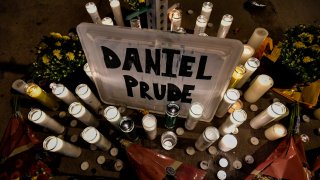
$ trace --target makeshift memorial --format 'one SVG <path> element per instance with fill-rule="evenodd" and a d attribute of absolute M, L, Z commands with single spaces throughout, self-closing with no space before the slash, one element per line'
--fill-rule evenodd
<path fill-rule="evenodd" d="M 204 33 L 207 25 L 207 21 L 208 22 L 206 17 L 203 15 L 199 15 L 197 18 L 194 30 L 194 34 L 197 35 L 201 34 L 199 33 Z"/>
<path fill-rule="evenodd" d="M 89 126 L 82 131 L 81 136 L 84 140 L 91 144 L 93 144 L 99 148 L 104 151 L 108 151 L 111 147 L 111 142 L 100 133 L 96 128 Z"/>
<path fill-rule="evenodd" d="M 191 104 L 187 118 L 185 122 L 185 128 L 188 130 L 193 130 L 196 126 L 199 120 L 202 116 L 204 109 L 203 105 L 202 104 L 198 102 L 195 102 Z"/>
<path fill-rule="evenodd" d="M 204 2 L 202 6 L 201 12 L 201 16 L 202 14 L 207 20 L 207 22 L 209 22 L 210 16 L 212 12 L 213 6 L 214 5 L 210 2 Z"/>
<path fill-rule="evenodd" d="M 198 138 L 195 143 L 195 146 L 197 150 L 202 151 L 206 150 L 208 147 L 212 145 L 215 141 L 219 139 L 220 136 L 219 133 L 218 129 L 212 126 L 208 126 Z"/>
<path fill-rule="evenodd" d="M 88 126 L 92 126 L 97 127 L 99 125 L 99 121 L 94 117 L 92 113 L 87 110 L 81 103 L 77 102 L 73 102 L 69 107 L 68 110 L 70 114 Z"/>
<path fill-rule="evenodd" d="M 256 52 L 258 48 L 259 49 L 260 46 L 268 35 L 269 33 L 266 29 L 262 28 L 256 28 L 248 41 L 248 43 L 246 43 L 255 49 Z"/>
<path fill-rule="evenodd" d="M 252 81 L 250 86 L 246 91 L 244 94 L 244 98 L 247 102 L 252 103 L 254 103 L 268 91 L 273 85 L 273 80 L 270 76 L 263 74 L 258 76 Z"/>
<path fill-rule="evenodd" d="M 247 61 L 248 59 L 254 55 L 255 50 L 250 45 L 246 44 L 244 45 L 244 49 L 241 56 L 239 63 L 240 64 L 244 65 Z"/>
<path fill-rule="evenodd" d="M 246 62 L 244 66 L 245 68 L 245 72 L 243 76 L 239 81 L 235 87 L 239 89 L 242 88 L 243 85 L 247 82 L 250 77 L 257 69 L 260 65 L 260 61 L 256 58 L 253 57 L 249 58 Z"/>
<path fill-rule="evenodd" d="M 75 157 L 79 157 L 81 154 L 81 148 L 67 142 L 57 137 L 53 136 L 48 136 L 43 142 L 43 148 L 48 151 L 60 153 L 67 156 L 77 158 Z"/>
<path fill-rule="evenodd" d="M 52 88 L 52 93 L 57 97 L 67 104 L 68 105 L 69 105 L 74 102 L 78 101 L 77 99 L 71 91 L 62 84 L 51 83 L 50 86 L 51 90 Z"/>
<path fill-rule="evenodd" d="M 244 66 L 242 65 L 240 65 L 236 67 L 231 77 L 231 78 L 228 88 L 235 88 L 238 83 L 242 78 L 246 72 L 246 70 Z"/>
<path fill-rule="evenodd" d="M 179 116 L 180 107 L 177 103 L 173 102 L 169 102 L 171 103 L 168 103 L 166 107 L 165 122 L 165 127 L 169 129 L 173 129 L 175 125 L 178 114 Z"/>
<path fill-rule="evenodd" d="M 224 122 L 219 128 L 219 131 L 221 135 L 229 134 L 234 132 L 235 130 L 235 128 L 239 127 L 247 118 L 247 114 L 244 110 L 240 109 L 238 110 L 236 110 L 230 114 Z"/>
<path fill-rule="evenodd" d="M 149 140 L 154 140 L 156 138 L 157 134 L 157 120 L 155 116 L 151 114 L 146 114 L 142 119 L 142 125 L 144 129 L 147 134 Z"/>
<path fill-rule="evenodd" d="M 222 20 L 221 20 L 217 35 L 218 38 L 224 38 L 226 37 L 228 33 L 233 20 L 233 16 L 229 14 L 225 14 L 222 18 Z"/>
<path fill-rule="evenodd" d="M 102 105 L 100 101 L 98 99 L 93 93 L 89 87 L 88 85 L 84 84 L 80 84 L 76 87 L 75 91 L 78 96 L 89 106 L 98 114 L 100 109 L 102 109 Z"/>
<path fill-rule="evenodd" d="M 98 24 L 102 24 L 101 19 L 98 12 L 97 8 L 94 2 L 88 2 L 85 6 L 87 11 L 89 14 L 93 22 L 93 23 Z"/>
<path fill-rule="evenodd" d="M 235 103 L 236 103 L 239 98 L 240 98 L 240 94 L 238 90 L 231 88 L 229 89 L 228 89 L 224 95 L 222 100 L 219 105 L 215 115 L 216 116 L 220 118 L 224 116 L 227 112 L 230 107 Z"/>

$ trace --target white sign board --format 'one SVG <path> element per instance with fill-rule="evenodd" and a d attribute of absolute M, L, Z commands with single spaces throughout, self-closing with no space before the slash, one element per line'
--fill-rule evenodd
<path fill-rule="evenodd" d="M 134 29 L 123 27 L 95 25 L 95 24 L 83 23 L 77 26 L 78 34 L 101 99 L 105 104 L 122 105 L 126 105 L 131 108 L 140 109 L 145 109 L 157 113 L 164 114 L 168 102 L 175 101 L 179 104 L 181 108 L 179 116 L 186 118 L 191 102 L 200 102 L 205 108 L 202 120 L 207 122 L 211 121 L 227 87 L 232 73 L 237 64 L 243 50 L 243 46 L 240 41 L 228 39 L 222 39 L 211 37 L 205 37 L 188 34 L 177 34 L 155 30 L 145 29 Z"/>

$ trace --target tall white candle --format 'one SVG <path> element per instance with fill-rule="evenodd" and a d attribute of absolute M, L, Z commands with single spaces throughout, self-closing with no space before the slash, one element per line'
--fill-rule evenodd
<path fill-rule="evenodd" d="M 208 126 L 199 137 L 195 143 L 195 145 L 196 149 L 200 151 L 204 151 L 206 149 L 215 142 L 215 141 L 219 139 L 219 133 L 218 129 L 212 126 Z"/>
<path fill-rule="evenodd" d="M 103 113 L 105 118 L 113 125 L 117 128 L 119 128 L 119 124 L 121 119 L 122 119 L 121 115 L 117 108 L 114 106 L 107 106 L 109 107 L 105 108 L 104 113 Z"/>
<path fill-rule="evenodd" d="M 253 118 L 250 122 L 250 126 L 254 129 L 258 129 L 264 126 L 274 120 L 278 117 L 284 114 L 285 114 L 286 110 L 286 106 L 279 102 L 276 102 L 272 104 L 269 107 Z"/>
<path fill-rule="evenodd" d="M 250 38 L 247 44 L 254 48 L 255 50 L 256 51 L 257 51 L 265 39 L 268 35 L 269 34 L 267 30 L 263 28 L 256 28 Z"/>
<path fill-rule="evenodd" d="M 124 24 L 122 14 L 119 0 L 110 0 L 110 6 L 111 6 L 114 17 L 115 20 L 117 25 L 120 26 L 124 26 Z"/>
<path fill-rule="evenodd" d="M 97 127 L 99 125 L 99 121 L 95 119 L 95 118 L 81 103 L 77 102 L 73 102 L 69 107 L 68 109 L 69 113 L 82 122 L 88 126 L 92 126 Z"/>
<path fill-rule="evenodd" d="M 114 24 L 112 18 L 108 17 L 104 17 L 102 20 L 102 24 L 105 25 L 113 26 Z"/>
<path fill-rule="evenodd" d="M 215 116 L 219 117 L 220 118 L 224 116 L 227 112 L 230 107 L 240 98 L 240 92 L 238 90 L 231 88 L 232 89 L 228 89 L 224 95 L 222 101 L 221 101 L 215 114 Z"/>
<path fill-rule="evenodd" d="M 36 109 L 31 109 L 31 110 L 28 114 L 28 119 L 34 123 L 47 128 L 59 134 L 63 133 L 65 131 L 65 127 L 53 119 L 44 112 L 39 109 L 34 108 Z"/>
<path fill-rule="evenodd" d="M 24 81 L 20 79 L 16 80 L 12 83 L 12 88 L 17 91 L 21 93 L 22 94 L 26 94 L 25 89 L 25 88 L 27 85 L 28 84 Z"/>
<path fill-rule="evenodd" d="M 85 84 L 81 84 L 77 86 L 75 92 L 76 90 L 76 94 L 88 105 L 94 110 L 98 113 L 99 111 L 102 107 L 102 105 L 98 99 L 92 92 L 90 88 Z"/>
<path fill-rule="evenodd" d="M 200 33 L 204 33 L 207 25 L 207 18 L 206 20 L 205 16 L 201 15 L 197 17 L 196 24 L 194 29 L 194 33 L 195 35 L 199 35 Z"/>
<path fill-rule="evenodd" d="M 172 14 L 171 22 L 171 26 L 170 30 L 173 31 L 178 31 L 180 29 L 181 25 L 182 16 L 180 11 L 179 10 L 175 10 Z"/>
<path fill-rule="evenodd" d="M 87 62 L 83 67 L 83 71 L 84 70 L 86 74 L 91 80 L 92 81 L 94 82 L 93 79 L 92 73 L 88 64 Z"/>
<path fill-rule="evenodd" d="M 245 44 L 244 47 L 239 63 L 239 64 L 243 64 L 242 65 L 246 63 L 248 59 L 254 55 L 255 49 L 249 45 L 247 44 Z"/>
<path fill-rule="evenodd" d="M 53 136 L 48 136 L 43 142 L 43 148 L 48 151 L 60 153 L 70 157 L 79 157 L 81 154 L 81 148 L 76 146 L 61 139 L 57 137 Z"/>
<path fill-rule="evenodd" d="M 52 93 L 57 97 L 67 104 L 69 105 L 74 102 L 78 101 L 76 97 L 75 98 L 74 94 L 69 91 L 69 89 L 68 89 L 62 84 L 51 83 L 50 86 L 51 90 L 52 88 Z"/>
<path fill-rule="evenodd" d="M 187 120 L 185 122 L 185 128 L 188 130 L 193 130 L 197 124 L 201 117 L 202 117 L 204 108 L 202 104 L 198 102 L 195 102 L 191 104 L 188 114 Z"/>
<path fill-rule="evenodd" d="M 239 110 L 236 110 L 228 116 L 228 117 L 224 122 L 219 128 L 219 131 L 221 135 L 224 135 L 229 134 L 235 131 L 235 129 L 241 125 L 247 119 L 247 115 L 245 111 L 241 109 L 237 109 Z"/>
<path fill-rule="evenodd" d="M 244 75 L 243 76 L 239 81 L 236 86 L 236 88 L 240 89 L 247 81 L 250 77 L 256 70 L 260 65 L 260 61 L 256 58 L 252 57 L 248 59 L 244 66 L 246 70 Z"/>
<path fill-rule="evenodd" d="M 202 15 L 207 19 L 207 23 L 209 21 L 213 6 L 214 5 L 210 2 L 204 2 L 201 10 L 201 15 Z"/>
<path fill-rule="evenodd" d="M 225 38 L 228 33 L 231 26 L 233 20 L 233 16 L 229 14 L 225 14 L 222 18 L 218 31 L 217 36 L 219 38 Z"/>
<path fill-rule="evenodd" d="M 226 152 L 227 152 L 233 149 L 237 146 L 237 141 L 236 137 L 230 134 L 225 134 L 227 135 L 224 135 L 220 141 L 219 140 L 218 146 L 221 151 Z"/>
<path fill-rule="evenodd" d="M 287 135 L 287 130 L 283 125 L 279 124 L 276 124 L 272 126 L 267 129 L 266 129 L 264 133 L 266 138 L 271 141 L 273 141 L 277 139 L 281 138 Z"/>
<path fill-rule="evenodd" d="M 95 128 L 91 126 L 89 126 L 82 131 L 81 136 L 85 141 L 91 144 L 93 144 L 99 148 L 104 151 L 108 151 L 111 147 L 111 142 L 106 138 Z"/>
<path fill-rule="evenodd" d="M 263 96 L 273 85 L 274 84 L 273 80 L 270 76 L 262 74 L 263 75 L 259 75 L 251 84 L 244 94 L 244 98 L 247 102 L 252 103 L 256 102 L 259 98 Z"/>
<path fill-rule="evenodd" d="M 151 114 L 146 114 L 142 119 L 142 124 L 145 131 L 147 133 L 148 139 L 153 140 L 156 138 L 157 134 L 157 120 L 155 116 Z"/>
<path fill-rule="evenodd" d="M 94 2 L 88 2 L 85 6 L 87 11 L 92 19 L 92 21 L 96 24 L 102 24 L 101 21 L 101 19 L 97 10 L 97 8 Z"/>

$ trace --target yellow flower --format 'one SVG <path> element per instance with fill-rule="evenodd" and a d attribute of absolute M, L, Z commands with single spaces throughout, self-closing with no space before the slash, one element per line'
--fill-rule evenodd
<path fill-rule="evenodd" d="M 46 43 L 42 42 L 39 44 L 39 49 L 44 49 L 48 47 Z"/>
<path fill-rule="evenodd" d="M 69 40 L 71 38 L 68 36 L 62 36 L 64 40 Z"/>
<path fill-rule="evenodd" d="M 54 56 L 56 56 L 59 60 L 63 58 L 62 57 L 60 53 L 61 51 L 56 49 L 54 50 L 53 51 Z"/>
<path fill-rule="evenodd" d="M 49 34 L 55 38 L 62 38 L 62 35 L 59 33 L 52 32 Z"/>
<path fill-rule="evenodd" d="M 304 39 L 302 38 L 307 38 L 307 41 L 310 43 L 312 43 L 314 36 L 311 34 L 303 32 L 304 33 L 299 34 L 298 37 Z"/>
<path fill-rule="evenodd" d="M 59 41 L 54 44 L 57 46 L 61 46 L 61 43 Z"/>
<path fill-rule="evenodd" d="M 49 64 L 49 59 L 47 55 L 43 55 L 45 56 L 42 56 L 42 62 L 47 65 Z"/>
<path fill-rule="evenodd" d="M 315 45 L 310 46 L 312 50 L 319 52 L 320 52 L 320 46 L 317 44 L 313 44 Z"/>
<path fill-rule="evenodd" d="M 293 45 L 297 48 L 306 48 L 305 44 L 299 41 L 300 42 L 295 42 Z"/>
<path fill-rule="evenodd" d="M 314 59 L 308 56 L 307 56 L 303 58 L 303 62 L 306 63 L 308 63 L 314 61 Z"/>
<path fill-rule="evenodd" d="M 70 52 L 69 51 L 66 55 L 69 61 L 70 60 L 74 60 L 75 56 L 74 57 L 74 53 Z"/>

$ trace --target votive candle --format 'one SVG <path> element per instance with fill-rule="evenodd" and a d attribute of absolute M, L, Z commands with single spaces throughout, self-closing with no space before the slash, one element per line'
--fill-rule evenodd
<path fill-rule="evenodd" d="M 257 69 L 260 65 L 260 61 L 256 58 L 252 57 L 248 59 L 244 66 L 245 68 L 245 72 L 243 76 L 239 81 L 236 86 L 236 88 L 240 89 L 248 80 L 250 77 Z"/>
<path fill-rule="evenodd" d="M 104 109 L 104 113 L 103 113 L 105 118 L 113 125 L 117 128 L 119 128 L 119 124 L 121 119 L 122 119 L 121 115 L 117 108 L 114 106 L 109 106 Z"/>
<path fill-rule="evenodd" d="M 227 112 L 230 107 L 240 98 L 240 92 L 238 90 L 231 88 L 229 89 L 228 89 L 224 95 L 222 100 L 219 105 L 215 114 L 215 116 L 219 117 L 220 118 L 224 116 Z"/>
<path fill-rule="evenodd" d="M 70 90 L 68 89 L 62 84 L 51 83 L 50 86 L 51 90 L 52 88 L 52 93 L 57 97 L 67 104 L 69 105 L 74 102 L 78 101 L 77 99 L 72 92 L 68 91 Z"/>
<path fill-rule="evenodd" d="M 209 21 L 211 13 L 212 13 L 213 5 L 211 2 L 204 2 L 202 6 L 201 12 L 201 16 L 202 15 L 207 19 L 207 23 Z"/>
<path fill-rule="evenodd" d="M 221 135 L 224 135 L 229 134 L 235 131 L 235 129 L 241 125 L 245 120 L 246 122 L 247 117 L 247 113 L 242 109 L 237 109 L 239 110 L 236 110 L 228 116 L 228 117 L 224 122 L 219 128 L 219 131 Z"/>
<path fill-rule="evenodd" d="M 254 103 L 260 98 L 272 87 L 274 83 L 273 79 L 270 76 L 263 74 L 261 75 L 260 75 L 251 83 L 250 87 L 246 90 L 244 94 L 244 98 L 247 102 L 252 103 Z"/>
<path fill-rule="evenodd" d="M 218 31 L 217 36 L 219 38 L 225 38 L 228 33 L 231 26 L 233 20 L 233 16 L 229 14 L 225 14 L 222 18 Z"/>
<path fill-rule="evenodd" d="M 267 30 L 263 28 L 256 28 L 250 38 L 247 44 L 254 48 L 255 50 L 256 51 L 257 51 L 265 39 L 268 35 L 269 34 Z"/>
<path fill-rule="evenodd" d="M 77 86 L 75 92 L 76 90 L 76 94 L 88 105 L 94 110 L 98 113 L 99 111 L 102 107 L 102 105 L 98 99 L 92 92 L 90 88 L 85 84 L 81 84 Z"/>
<path fill-rule="evenodd" d="M 105 25 L 114 26 L 114 24 L 112 18 L 108 17 L 104 17 L 102 20 L 102 24 Z"/>
<path fill-rule="evenodd" d="M 104 151 L 108 151 L 111 147 L 111 142 L 106 138 L 95 128 L 91 126 L 89 126 L 82 131 L 81 136 L 85 141 L 91 144 L 93 144 L 99 148 Z"/>
<path fill-rule="evenodd" d="M 84 70 L 86 74 L 91 80 L 92 81 L 94 82 L 93 79 L 92 73 L 88 64 L 87 62 L 83 67 L 83 71 Z"/>
<path fill-rule="evenodd" d="M 245 73 L 246 71 L 244 66 L 240 65 L 236 67 L 233 73 L 230 81 L 229 86 L 228 88 L 232 88 L 236 87 L 237 83 L 238 83 Z"/>
<path fill-rule="evenodd" d="M 151 114 L 146 114 L 142 119 L 142 124 L 145 131 L 147 135 L 149 140 L 154 140 L 156 138 L 157 134 L 157 120 L 155 116 Z"/>
<path fill-rule="evenodd" d="M 283 137 L 287 135 L 287 129 L 281 124 L 274 124 L 274 125 L 265 130 L 264 135 L 265 133 L 265 136 L 268 140 L 273 141 Z"/>
<path fill-rule="evenodd" d="M 255 51 L 255 49 L 249 45 L 247 44 L 245 44 L 244 47 L 240 60 L 239 64 L 240 64 L 244 65 L 247 61 L 248 59 L 254 55 Z"/>
<path fill-rule="evenodd" d="M 219 133 L 218 129 L 212 126 L 208 126 L 199 137 L 195 143 L 195 146 L 197 150 L 202 151 L 206 150 L 208 147 L 212 145 L 215 141 L 219 139 Z"/>
<path fill-rule="evenodd" d="M 110 0 L 110 4 L 114 17 L 115 20 L 117 25 L 120 26 L 124 26 L 124 24 L 122 14 L 119 0 Z"/>
<path fill-rule="evenodd" d="M 61 139 L 57 137 L 53 136 L 48 136 L 43 142 L 43 148 L 48 151 L 55 152 L 66 155 L 66 156 L 73 157 L 75 158 L 80 156 L 81 154 L 81 148 L 76 146 Z"/>
<path fill-rule="evenodd" d="M 270 106 L 253 118 L 250 122 L 250 126 L 254 129 L 258 129 L 264 126 L 274 120 L 278 117 L 284 114 L 285 114 L 286 110 L 286 106 L 279 102 L 276 102 L 270 105 Z"/>
<path fill-rule="evenodd" d="M 227 152 L 233 149 L 237 146 L 237 140 L 235 136 L 230 134 L 225 134 L 227 135 L 224 135 L 220 141 L 219 140 L 218 146 L 221 151 L 226 152 Z"/>
<path fill-rule="evenodd" d="M 201 15 L 197 17 L 196 24 L 194 29 L 194 33 L 195 35 L 199 35 L 201 33 L 205 33 L 205 31 L 207 24 L 207 18 L 205 16 Z"/>
<path fill-rule="evenodd" d="M 193 130 L 196 126 L 201 117 L 202 117 L 204 108 L 202 104 L 198 102 L 193 102 L 195 103 L 192 103 L 189 109 L 187 119 L 185 122 L 185 128 L 188 130 Z"/>
<path fill-rule="evenodd" d="M 99 121 L 94 117 L 92 113 L 89 112 L 81 103 L 77 102 L 73 102 L 69 107 L 68 109 L 69 113 L 82 122 L 88 126 L 92 126 L 97 127 L 99 125 Z"/>
<path fill-rule="evenodd" d="M 97 10 L 97 8 L 94 2 L 88 2 L 85 6 L 87 11 L 89 14 L 92 20 L 95 24 L 102 24 L 101 21 L 101 19 Z"/>
<path fill-rule="evenodd" d="M 171 26 L 170 30 L 173 31 L 178 31 L 180 29 L 181 25 L 182 16 L 180 11 L 179 10 L 175 10 L 172 14 L 171 22 Z"/>
<path fill-rule="evenodd" d="M 22 94 L 26 94 L 25 90 L 25 86 L 28 84 L 26 82 L 20 79 L 16 80 L 12 83 L 12 88 L 17 91 L 21 93 Z"/>

